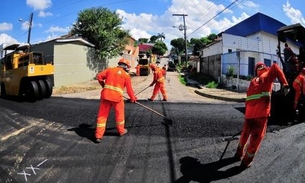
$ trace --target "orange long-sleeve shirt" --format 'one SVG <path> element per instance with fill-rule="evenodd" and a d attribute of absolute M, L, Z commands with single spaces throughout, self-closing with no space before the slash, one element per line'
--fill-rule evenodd
<path fill-rule="evenodd" d="M 134 100 L 135 99 L 134 92 L 132 88 L 130 75 L 122 68 L 120 67 L 116 67 L 112 68 L 108 68 L 105 70 L 97 74 L 96 78 L 100 83 L 104 82 L 105 83 L 104 87 L 101 92 L 101 98 L 104 99 L 115 102 L 120 102 L 123 98 L 123 93 L 125 86 L 126 88 L 128 96 L 129 94 L 130 99 Z"/>
<path fill-rule="evenodd" d="M 271 97 L 272 87 L 275 79 L 278 78 L 280 81 L 284 86 L 288 85 L 288 83 L 283 72 L 279 67 L 277 64 L 273 64 L 269 69 L 269 70 L 264 73 L 259 77 L 256 77 L 251 80 L 249 87 L 247 91 L 246 107 L 245 116 L 246 119 L 265 117 L 267 117 L 270 115 L 271 105 Z"/>

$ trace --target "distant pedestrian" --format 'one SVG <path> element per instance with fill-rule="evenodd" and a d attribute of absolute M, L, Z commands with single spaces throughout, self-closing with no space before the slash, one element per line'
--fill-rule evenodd
<path fill-rule="evenodd" d="M 164 73 L 163 69 L 159 68 L 154 64 L 150 64 L 150 68 L 152 69 L 153 73 L 153 80 L 150 86 L 154 86 L 153 94 L 152 95 L 148 100 L 150 101 L 154 101 L 155 98 L 159 91 L 160 90 L 163 97 L 163 101 L 167 101 L 167 94 L 165 88 L 165 80 Z"/>
<path fill-rule="evenodd" d="M 130 64 L 128 60 L 121 58 L 118 63 L 118 66 L 109 68 L 97 74 L 97 79 L 103 88 L 101 94 L 100 105 L 97 118 L 97 123 L 95 135 L 97 143 L 101 142 L 101 140 L 105 132 L 107 119 L 111 108 L 113 107 L 115 112 L 115 116 L 116 126 L 118 132 L 120 136 L 122 136 L 127 133 L 127 129 L 125 129 L 125 121 L 124 106 L 123 91 L 125 87 L 130 98 L 131 102 L 135 103 L 137 99 L 132 88 L 130 75 L 128 73 L 130 66 Z"/>
<path fill-rule="evenodd" d="M 266 133 L 268 117 L 270 116 L 271 104 L 271 93 L 274 80 L 278 78 L 284 87 L 282 89 L 284 90 L 288 88 L 288 84 L 283 71 L 279 68 L 278 64 L 273 64 L 269 69 L 263 62 L 258 62 L 255 67 L 256 76 L 251 80 L 247 93 L 245 113 L 245 119 L 244 124 L 235 157 L 242 160 L 241 167 L 246 168 L 250 167 L 253 161 L 254 157 L 257 152 Z"/>
<path fill-rule="evenodd" d="M 167 68 L 166 64 L 162 67 L 163 71 L 163 74 L 166 79 L 166 77 Z"/>

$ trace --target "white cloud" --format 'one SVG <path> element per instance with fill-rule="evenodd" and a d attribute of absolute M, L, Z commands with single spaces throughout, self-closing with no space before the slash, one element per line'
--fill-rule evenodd
<path fill-rule="evenodd" d="M 21 29 L 24 30 L 28 30 L 29 28 L 29 22 L 27 21 L 23 22 L 22 23 Z M 32 21 L 32 26 L 33 28 L 34 24 Z"/>
<path fill-rule="evenodd" d="M 33 8 L 35 9 L 33 10 L 43 10 L 51 6 L 52 5 L 52 1 L 50 0 L 28 0 L 26 1 L 27 5 L 28 5 Z"/>
<path fill-rule="evenodd" d="M 135 39 L 142 38 L 149 38 L 153 35 L 164 32 L 166 37 L 165 42 L 168 42 L 173 39 L 180 38 L 184 38 L 184 31 L 180 31 L 176 28 L 173 28 L 173 26 L 178 26 L 183 23 L 183 16 L 173 16 L 173 14 L 186 14 L 185 19 L 187 30 L 186 29 L 187 39 L 204 37 L 212 33 L 216 33 L 217 34 L 235 24 L 249 17 L 246 13 L 240 13 L 240 17 L 232 16 L 231 20 L 227 18 L 221 18 L 234 13 L 231 9 L 224 10 L 229 3 L 225 5 L 221 4 L 215 4 L 214 2 L 206 0 L 194 0 L 190 1 L 180 0 L 172 0 L 172 4 L 163 14 L 159 16 L 145 13 L 137 14 L 125 12 L 124 10 L 119 10 L 115 11 L 123 18 L 123 28 L 130 30 L 131 34 Z M 257 5 L 250 1 L 249 1 L 242 6 L 246 7 L 257 7 Z M 220 16 L 215 16 L 222 11 L 223 11 Z M 214 17 L 217 17 L 216 21 Z"/>
<path fill-rule="evenodd" d="M 0 31 L 8 31 L 13 29 L 13 24 L 4 22 L 2 23 L 0 23 Z"/>
<path fill-rule="evenodd" d="M 47 36 L 47 40 L 50 40 L 60 37 L 60 36 L 52 32 L 51 35 Z"/>
<path fill-rule="evenodd" d="M 39 17 L 43 17 L 52 16 L 53 14 L 49 12 L 41 11 L 40 11 L 38 15 Z"/>
<path fill-rule="evenodd" d="M 10 36 L 6 34 L 2 33 L 1 35 L 0 33 L 0 45 L 6 43 L 4 44 L 9 44 L 18 43 L 18 41 Z"/>
<path fill-rule="evenodd" d="M 63 33 L 67 33 L 70 29 L 69 27 L 65 28 L 62 28 L 58 26 L 52 26 L 47 30 L 45 31 L 49 33 L 59 32 Z"/>
<path fill-rule="evenodd" d="M 305 25 L 305 20 L 303 16 L 301 11 L 292 7 L 291 6 L 288 0 L 286 3 L 286 4 L 283 5 L 283 9 L 287 17 L 290 19 L 291 23 L 295 24 L 296 23 L 300 23 L 304 25 Z"/>

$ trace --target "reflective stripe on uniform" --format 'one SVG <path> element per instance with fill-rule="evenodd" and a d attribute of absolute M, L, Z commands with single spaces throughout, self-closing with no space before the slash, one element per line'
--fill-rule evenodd
<path fill-rule="evenodd" d="M 159 82 L 160 82 L 164 81 L 164 77 L 162 77 L 157 80 Z"/>
<path fill-rule="evenodd" d="M 122 125 L 126 122 L 124 121 L 120 121 L 122 122 L 116 122 L 117 125 Z"/>
<path fill-rule="evenodd" d="M 119 92 L 122 94 L 123 94 L 123 90 L 121 88 L 112 86 L 110 85 L 105 85 L 104 88 L 105 88 Z"/>
<path fill-rule="evenodd" d="M 296 82 L 301 86 L 302 86 L 301 82 L 297 79 L 295 79 L 295 83 Z"/>
<path fill-rule="evenodd" d="M 257 94 L 251 95 L 246 98 L 246 101 L 252 100 L 256 100 L 261 98 L 262 97 L 271 97 L 271 93 L 269 92 L 262 92 L 261 94 Z"/>
<path fill-rule="evenodd" d="M 98 123 L 97 122 L 97 127 L 105 127 L 107 125 L 104 123 L 102 124 Z"/>
<path fill-rule="evenodd" d="M 255 155 L 255 153 L 252 153 L 246 152 L 246 155 L 250 158 L 254 157 Z"/>

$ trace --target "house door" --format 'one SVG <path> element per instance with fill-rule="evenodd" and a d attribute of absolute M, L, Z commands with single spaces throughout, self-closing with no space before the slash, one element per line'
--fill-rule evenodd
<path fill-rule="evenodd" d="M 255 76 L 256 75 L 254 70 L 255 66 L 255 58 L 253 57 L 248 57 L 248 75 Z"/>

